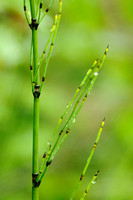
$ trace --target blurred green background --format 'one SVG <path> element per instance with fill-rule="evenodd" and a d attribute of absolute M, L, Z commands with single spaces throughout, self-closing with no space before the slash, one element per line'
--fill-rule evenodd
<path fill-rule="evenodd" d="M 132 104 L 133 100 L 132 86 L 133 82 L 133 5 L 131 0 L 122 1 L 120 0 L 97 0 L 93 1 L 85 0 L 75 0 L 67 1 L 63 0 L 63 12 L 55 46 L 49 66 L 46 80 L 41 97 L 40 114 L 40 161 L 47 145 L 47 141 L 64 109 L 84 76 L 88 68 L 97 57 L 102 57 L 107 44 L 111 44 L 107 59 L 92 92 L 84 106 L 72 128 L 71 133 L 58 153 L 49 170 L 40 188 L 40 200 L 68 200 L 80 176 L 95 139 L 100 124 L 103 118 L 106 117 L 106 124 L 99 144 L 97 148 L 88 171 L 75 199 L 79 199 L 87 184 L 97 169 L 101 170 L 96 184 L 92 186 L 86 199 L 101 200 L 133 200 L 133 108 Z M 32 142 L 32 115 L 33 99 L 31 91 L 29 64 L 29 51 L 31 32 L 25 21 L 23 10 L 23 1 L 10 0 L 4 1 L 0 0 L 0 89 L 0 178 L 0 200 L 27 200 L 31 199 L 31 164 Z M 58 9 L 58 1 L 56 0 L 48 15 L 40 26 L 39 31 L 39 47 L 41 53 L 46 42 L 53 22 L 53 18 Z M 46 8 L 49 1 L 44 1 L 44 7 Z"/>

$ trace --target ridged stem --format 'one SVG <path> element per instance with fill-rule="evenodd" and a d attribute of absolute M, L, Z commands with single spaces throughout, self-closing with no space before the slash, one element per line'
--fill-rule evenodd
<path fill-rule="evenodd" d="M 35 186 L 34 182 L 36 177 L 38 173 L 38 150 L 39 132 L 39 99 L 35 94 L 34 96 L 33 114 L 33 145 L 32 162 L 32 196 L 32 200 L 39 200 L 39 188 Z M 33 55 L 33 69 L 35 75 L 35 73 L 37 68 L 38 60 L 38 38 L 37 31 L 34 26 L 32 29 L 32 37 Z M 32 21 L 36 19 L 35 8 L 35 0 L 30 0 L 30 4 L 31 12 Z M 38 75 L 34 84 L 35 84 L 35 88 L 39 83 L 39 72 Z"/>

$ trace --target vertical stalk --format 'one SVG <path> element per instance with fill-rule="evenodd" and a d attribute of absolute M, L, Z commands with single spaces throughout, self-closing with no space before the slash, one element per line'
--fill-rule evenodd
<path fill-rule="evenodd" d="M 39 97 L 36 95 L 34 95 L 33 115 L 33 145 L 32 162 L 32 177 L 33 175 L 32 182 L 32 200 L 39 200 L 39 189 L 40 188 L 36 187 L 35 183 L 38 173 L 38 150 L 39 132 Z M 38 62 L 38 38 L 37 31 L 35 27 L 32 27 L 32 35 L 33 53 L 33 65 L 34 75 L 36 71 L 37 70 Z M 32 19 L 32 23 L 36 23 L 37 18 L 36 20 L 35 7 L 35 0 L 30 0 L 31 14 Z M 35 81 L 35 91 L 39 85 L 39 72 L 38 75 Z"/>

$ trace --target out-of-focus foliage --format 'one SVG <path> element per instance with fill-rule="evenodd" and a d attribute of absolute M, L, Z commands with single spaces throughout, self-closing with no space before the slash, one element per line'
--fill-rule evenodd
<path fill-rule="evenodd" d="M 133 4 L 131 0 L 122 1 L 120 0 L 97 0 L 93 1 L 83 0 L 72 0 L 70 1 L 63 1 L 63 12 L 61 22 L 54 49 L 48 70 L 47 77 L 41 98 L 40 117 L 40 159 L 45 150 L 48 138 L 54 129 L 57 121 L 74 92 L 77 87 L 84 76 L 88 68 L 97 57 L 102 57 L 105 48 L 108 43 L 110 44 L 110 50 L 106 61 L 93 90 L 71 131 L 71 132 L 64 145 L 58 153 L 47 174 L 40 188 L 40 199 L 53 200 L 58 200 L 69 199 L 71 193 L 75 185 L 79 178 L 96 136 L 97 131 L 104 116 L 106 116 L 106 124 L 100 142 L 98 146 L 86 177 L 76 197 L 78 200 L 85 187 L 97 169 L 102 169 L 97 182 L 91 189 L 88 195 L 88 199 L 99 200 L 131 200 L 133 196 L 132 188 L 133 184 L 133 177 L 132 173 L 133 163 L 133 130 L 132 126 L 133 120 L 132 92 L 133 76 Z M 25 21 L 22 1 L 10 0 L 4 1 L 0 0 L 0 106 L 0 150 L 1 154 L 0 163 L 0 200 L 29 200 L 31 197 L 31 165 L 32 143 L 32 112 L 33 100 L 31 92 L 29 65 L 29 51 L 31 32 Z M 45 44 L 53 21 L 54 14 L 58 11 L 58 1 L 55 1 L 53 8 L 40 26 L 39 38 L 40 54 Z M 44 1 L 45 9 L 48 1 Z"/>

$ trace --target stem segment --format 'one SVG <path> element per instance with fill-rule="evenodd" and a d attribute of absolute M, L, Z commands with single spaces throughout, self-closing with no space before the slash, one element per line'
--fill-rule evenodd
<path fill-rule="evenodd" d="M 38 173 L 38 150 L 39 132 L 39 97 L 36 95 L 34 95 L 34 99 L 33 114 L 33 152 L 32 172 L 32 177 L 33 175 L 32 182 L 32 200 L 39 200 L 39 189 L 35 184 Z M 38 60 L 38 40 L 37 31 L 35 27 L 33 27 L 32 30 L 32 36 L 33 54 L 33 60 L 34 68 L 33 66 L 34 74 L 35 74 L 37 68 Z M 35 6 L 35 0 L 30 0 L 31 14 L 32 20 L 32 24 L 34 20 L 35 21 L 36 21 Z M 35 82 L 35 90 L 36 90 L 39 83 L 39 72 Z"/>

